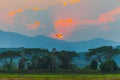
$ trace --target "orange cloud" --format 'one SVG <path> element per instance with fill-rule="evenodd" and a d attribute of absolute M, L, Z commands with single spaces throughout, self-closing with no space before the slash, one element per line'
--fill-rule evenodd
<path fill-rule="evenodd" d="M 68 37 L 68 35 L 69 37 L 72 32 L 72 30 L 73 32 L 75 28 L 76 30 L 77 25 L 91 24 L 97 24 L 97 20 L 76 20 L 69 18 L 71 19 L 64 19 L 56 20 L 54 23 L 54 28 L 56 32 L 53 34 L 52 32 L 52 37 L 57 38 L 59 38 L 59 36 L 55 37 L 53 37 L 57 35 L 55 34 L 61 34 L 62 35 L 62 39 L 64 35 L 64 38 Z"/>
<path fill-rule="evenodd" d="M 67 4 L 75 4 L 81 1 L 79 0 L 71 0 L 67 1 L 64 1 L 63 4 L 65 6 L 67 6 Z"/>
<path fill-rule="evenodd" d="M 70 34 L 73 30 L 74 28 L 75 30 L 76 25 L 80 24 L 78 22 L 73 20 L 74 19 L 69 19 L 63 20 L 65 19 L 61 19 L 54 22 L 54 28 L 56 31 L 55 36 L 57 32 L 58 33 L 59 33 L 63 35 L 64 37 L 64 38 L 70 35 Z"/>
<path fill-rule="evenodd" d="M 11 11 L 8 13 L 10 17 L 14 17 L 17 13 L 19 13 L 23 12 L 23 9 L 19 9 L 17 10 Z M 39 10 L 41 9 L 37 7 L 34 8 L 24 8 L 26 9 Z"/>
<path fill-rule="evenodd" d="M 91 25 L 97 25 L 98 21 L 99 20 L 82 20 L 68 19 L 59 19 L 61 20 L 56 20 L 54 23 L 54 28 L 56 32 L 55 34 L 58 33 L 60 33 L 64 35 L 64 38 L 70 35 L 73 30 L 76 29 L 77 25 L 82 25 L 91 24 L 89 25 L 93 24 Z"/>
<path fill-rule="evenodd" d="M 16 13 L 17 12 L 12 11 L 10 13 L 9 11 L 9 16 L 12 17 L 14 17 Z"/>
<path fill-rule="evenodd" d="M 9 12 L 9 16 L 12 17 L 13 17 L 17 14 L 15 13 L 20 13 L 24 11 L 21 9 L 17 9 L 19 10 L 11 11 Z"/>
<path fill-rule="evenodd" d="M 40 8 L 36 7 L 34 8 L 31 9 L 33 10 L 42 10 Z"/>
<path fill-rule="evenodd" d="M 16 13 L 20 13 L 23 12 L 23 9 L 17 9 L 19 10 L 10 11 L 9 14 L 11 16 L 15 16 Z M 24 8 L 26 9 L 39 10 L 41 9 L 37 7 L 34 8 Z"/>
<path fill-rule="evenodd" d="M 38 22 L 37 20 L 35 23 L 36 26 L 39 26 L 40 24 L 39 20 Z"/>
<path fill-rule="evenodd" d="M 20 13 L 24 11 L 21 9 L 16 10 L 17 13 Z"/>
<path fill-rule="evenodd" d="M 72 0 L 72 4 L 74 4 L 80 2 L 80 0 Z"/>
<path fill-rule="evenodd" d="M 75 4 L 81 1 L 82 0 L 70 0 L 66 2 L 69 4 Z"/>
<path fill-rule="evenodd" d="M 63 5 L 66 6 L 68 4 L 65 2 L 63 2 Z"/>
<path fill-rule="evenodd" d="M 56 20 L 54 23 L 54 28 L 56 32 L 55 34 L 56 36 L 56 33 L 60 33 L 60 34 L 64 35 L 64 38 L 70 35 L 75 28 L 76 30 L 76 26 L 79 25 L 89 25 L 87 24 L 99 26 L 102 25 L 101 29 L 106 30 L 111 30 L 110 27 L 109 28 L 107 24 L 110 23 L 114 22 L 116 18 L 117 15 L 120 15 L 120 8 L 117 8 L 117 9 L 109 11 L 109 12 L 102 14 L 97 18 L 99 19 L 91 20 L 93 19 L 89 20 L 80 20 L 76 21 L 75 19 L 64 19 Z"/>
<path fill-rule="evenodd" d="M 34 30 L 38 29 L 38 28 L 40 24 L 40 23 L 41 22 L 37 21 L 33 24 L 27 24 L 28 27 L 27 30 Z"/>

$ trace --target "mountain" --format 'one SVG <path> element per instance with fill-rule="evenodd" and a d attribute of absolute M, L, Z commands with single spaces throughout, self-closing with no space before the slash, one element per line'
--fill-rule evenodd
<path fill-rule="evenodd" d="M 72 45 L 76 47 L 75 48 L 77 51 L 79 48 L 79 51 L 85 51 L 89 49 L 103 46 L 115 46 L 119 44 L 118 42 L 113 41 L 99 38 L 96 38 L 96 39 L 85 41 L 77 42 Z"/>
<path fill-rule="evenodd" d="M 11 32 L 0 31 L 0 48 L 16 48 L 21 47 L 36 48 L 45 48 L 49 49 L 56 48 L 58 50 L 65 50 L 76 51 L 83 52 L 81 51 L 86 51 L 91 48 L 94 48 L 102 46 L 110 46 L 108 45 L 114 46 L 119 44 L 118 42 L 107 40 L 98 38 L 91 40 L 86 41 L 74 42 L 69 42 L 61 40 L 59 40 L 51 38 L 41 35 L 33 37 L 30 37 L 23 35 L 17 33 Z"/>

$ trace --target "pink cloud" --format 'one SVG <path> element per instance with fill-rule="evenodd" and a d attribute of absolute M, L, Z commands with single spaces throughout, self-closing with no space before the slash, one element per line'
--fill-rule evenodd
<path fill-rule="evenodd" d="M 115 17 L 118 15 L 120 15 L 120 8 L 117 8 L 117 9 L 109 11 L 110 12 L 105 13 L 100 15 L 98 21 L 99 24 L 105 24 L 110 23 L 115 21 Z"/>
<path fill-rule="evenodd" d="M 112 10 L 102 14 L 98 16 L 98 19 L 94 20 L 81 20 L 80 23 L 83 24 L 96 24 L 101 25 L 109 23 L 115 22 L 117 14 L 118 15 L 120 15 L 120 8 L 118 8 L 113 10 Z"/>

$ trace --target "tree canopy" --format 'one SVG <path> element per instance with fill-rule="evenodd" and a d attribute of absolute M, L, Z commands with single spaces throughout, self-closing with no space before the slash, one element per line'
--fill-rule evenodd
<path fill-rule="evenodd" d="M 103 61 L 111 59 L 115 56 L 119 54 L 120 54 L 120 50 L 111 46 L 102 46 L 102 47 L 91 49 L 89 49 L 89 52 L 85 55 L 87 59 L 94 59 L 98 61 L 100 63 L 104 62 Z"/>

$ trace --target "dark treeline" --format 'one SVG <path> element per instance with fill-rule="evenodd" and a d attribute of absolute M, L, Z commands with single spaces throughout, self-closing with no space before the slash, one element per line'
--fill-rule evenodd
<path fill-rule="evenodd" d="M 83 68 L 78 67 L 78 65 L 74 64 L 73 58 L 79 57 L 80 56 L 77 52 L 71 51 L 57 51 L 54 47 L 50 52 L 48 49 L 34 48 L 22 48 L 18 51 L 11 51 L 1 52 L 0 55 L 0 71 L 3 72 L 21 72 L 26 73 L 30 72 L 33 73 L 37 73 L 50 72 L 50 73 L 54 72 L 58 73 L 61 72 L 65 73 L 64 72 L 84 73 L 98 73 L 102 72 L 107 73 L 105 72 L 110 73 L 117 72 L 119 71 L 119 67 L 115 61 L 114 62 L 114 57 L 120 54 L 120 50 L 111 46 L 105 46 L 101 47 L 92 49 L 88 49 L 90 50 L 84 55 L 87 61 L 91 63 L 89 64 Z"/>
<path fill-rule="evenodd" d="M 75 66 L 72 61 L 74 57 L 79 57 L 78 53 L 73 51 L 57 51 L 54 47 L 50 52 L 48 49 L 34 48 L 21 48 L 21 50 L 19 51 L 8 51 L 0 53 L 1 70 L 1 71 L 5 72 L 6 70 L 6 72 L 15 71 L 40 71 L 55 72 L 61 70 L 61 71 L 64 70 L 74 70 L 76 68 L 76 64 Z"/>

